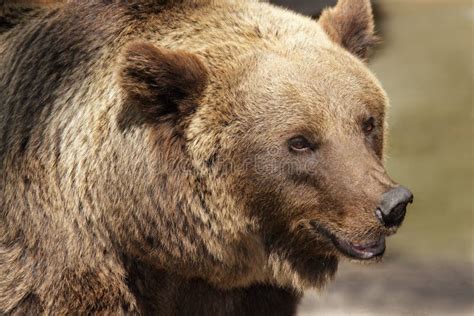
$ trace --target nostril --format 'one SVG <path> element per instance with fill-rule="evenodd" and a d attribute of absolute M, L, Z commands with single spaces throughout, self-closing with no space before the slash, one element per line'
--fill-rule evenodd
<path fill-rule="evenodd" d="M 395 226 L 399 226 L 402 222 L 405 216 L 406 212 L 407 205 L 413 201 L 413 194 L 406 188 L 402 186 L 399 186 L 383 194 L 382 199 L 379 206 L 376 210 L 376 214 L 379 219 L 384 225 L 388 227 Z"/>
<path fill-rule="evenodd" d="M 401 224 L 405 216 L 406 212 L 407 203 L 400 203 L 402 204 L 398 204 L 394 209 L 393 208 L 389 215 L 384 217 L 384 222 L 386 226 L 397 226 Z"/>

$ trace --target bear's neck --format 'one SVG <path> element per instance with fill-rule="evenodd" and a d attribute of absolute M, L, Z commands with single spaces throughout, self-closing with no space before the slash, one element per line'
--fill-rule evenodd
<path fill-rule="evenodd" d="M 245 287 L 230 289 L 220 289 L 200 279 L 186 279 L 179 276 L 162 270 L 158 270 L 151 266 L 133 258 L 128 258 L 126 266 L 129 281 L 128 285 L 135 297 L 140 308 L 150 314 L 163 315 L 179 314 L 186 315 L 206 315 L 210 313 L 217 315 L 251 315 L 257 310 L 266 315 L 294 315 L 301 295 L 289 289 L 269 285 L 258 284 Z"/>

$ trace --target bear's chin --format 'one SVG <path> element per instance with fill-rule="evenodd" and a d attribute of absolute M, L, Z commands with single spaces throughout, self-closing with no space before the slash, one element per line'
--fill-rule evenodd
<path fill-rule="evenodd" d="M 302 293 L 305 290 L 314 288 L 321 289 L 330 281 L 334 279 L 335 274 L 337 270 L 339 259 L 337 253 L 330 253 L 330 254 L 294 256 L 289 256 L 283 259 L 276 255 L 272 255 L 269 262 L 272 269 L 273 270 L 274 282 L 283 287 L 291 288 Z"/>
<path fill-rule="evenodd" d="M 317 241 L 312 248 L 309 244 L 310 239 L 302 238 L 306 242 L 289 245 L 286 249 L 276 253 L 270 256 L 270 264 L 277 283 L 282 286 L 286 287 L 290 287 L 299 291 L 303 291 L 307 289 L 315 288 L 322 289 L 329 281 L 333 280 L 340 260 L 348 260 L 352 262 L 365 264 L 378 262 L 382 259 L 385 249 L 385 238 L 383 235 L 379 238 L 373 241 L 362 244 L 358 244 L 338 238 L 329 232 L 323 233 L 318 229 L 312 240 L 317 236 Z"/>

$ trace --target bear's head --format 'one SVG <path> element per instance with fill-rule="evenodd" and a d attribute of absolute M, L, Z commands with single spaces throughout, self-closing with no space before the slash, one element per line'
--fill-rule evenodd
<path fill-rule="evenodd" d="M 376 42 L 370 0 L 340 0 L 337 6 L 324 12 L 318 22 L 261 3 L 235 4 L 232 12 L 241 9 L 240 15 L 228 15 L 240 24 L 214 31 L 215 42 L 207 46 L 196 44 L 191 52 L 160 47 L 158 42 L 134 42 L 124 50 L 121 80 L 126 99 L 124 113 L 119 119 L 119 125 L 126 129 L 135 124 L 145 131 L 147 148 L 137 159 L 137 180 L 150 185 L 134 185 L 138 197 L 130 208 L 143 214 L 130 216 L 135 224 L 124 221 L 121 227 L 122 239 L 134 240 L 123 246 L 140 256 L 176 273 L 205 279 L 221 286 L 233 286 L 266 281 L 301 289 L 310 286 L 320 286 L 335 273 L 339 256 L 360 260 L 376 260 L 384 254 L 386 237 L 394 233 L 403 221 L 407 204 L 413 199 L 410 192 L 390 179 L 383 166 L 383 151 L 385 136 L 385 113 L 388 103 L 386 94 L 365 64 L 369 48 Z M 190 22 L 197 20 L 191 13 Z M 248 16 L 240 20 L 234 16 Z"/>

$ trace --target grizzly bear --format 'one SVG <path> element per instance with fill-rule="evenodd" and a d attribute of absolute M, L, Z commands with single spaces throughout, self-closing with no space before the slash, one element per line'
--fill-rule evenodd
<path fill-rule="evenodd" d="M 226 0 L 100 1 L 75 1 L 41 10 L 10 26 L 0 37 L 0 312 L 13 315 L 118 314 L 169 315 L 293 315 L 304 289 L 324 286 L 335 274 L 339 258 L 346 257 L 361 261 L 378 261 L 385 249 L 385 238 L 395 232 L 402 222 L 412 193 L 389 178 L 383 166 L 387 96 L 365 64 L 371 46 L 376 42 L 370 0 L 342 0 L 333 8 L 327 9 L 317 21 L 257 0 Z"/>

